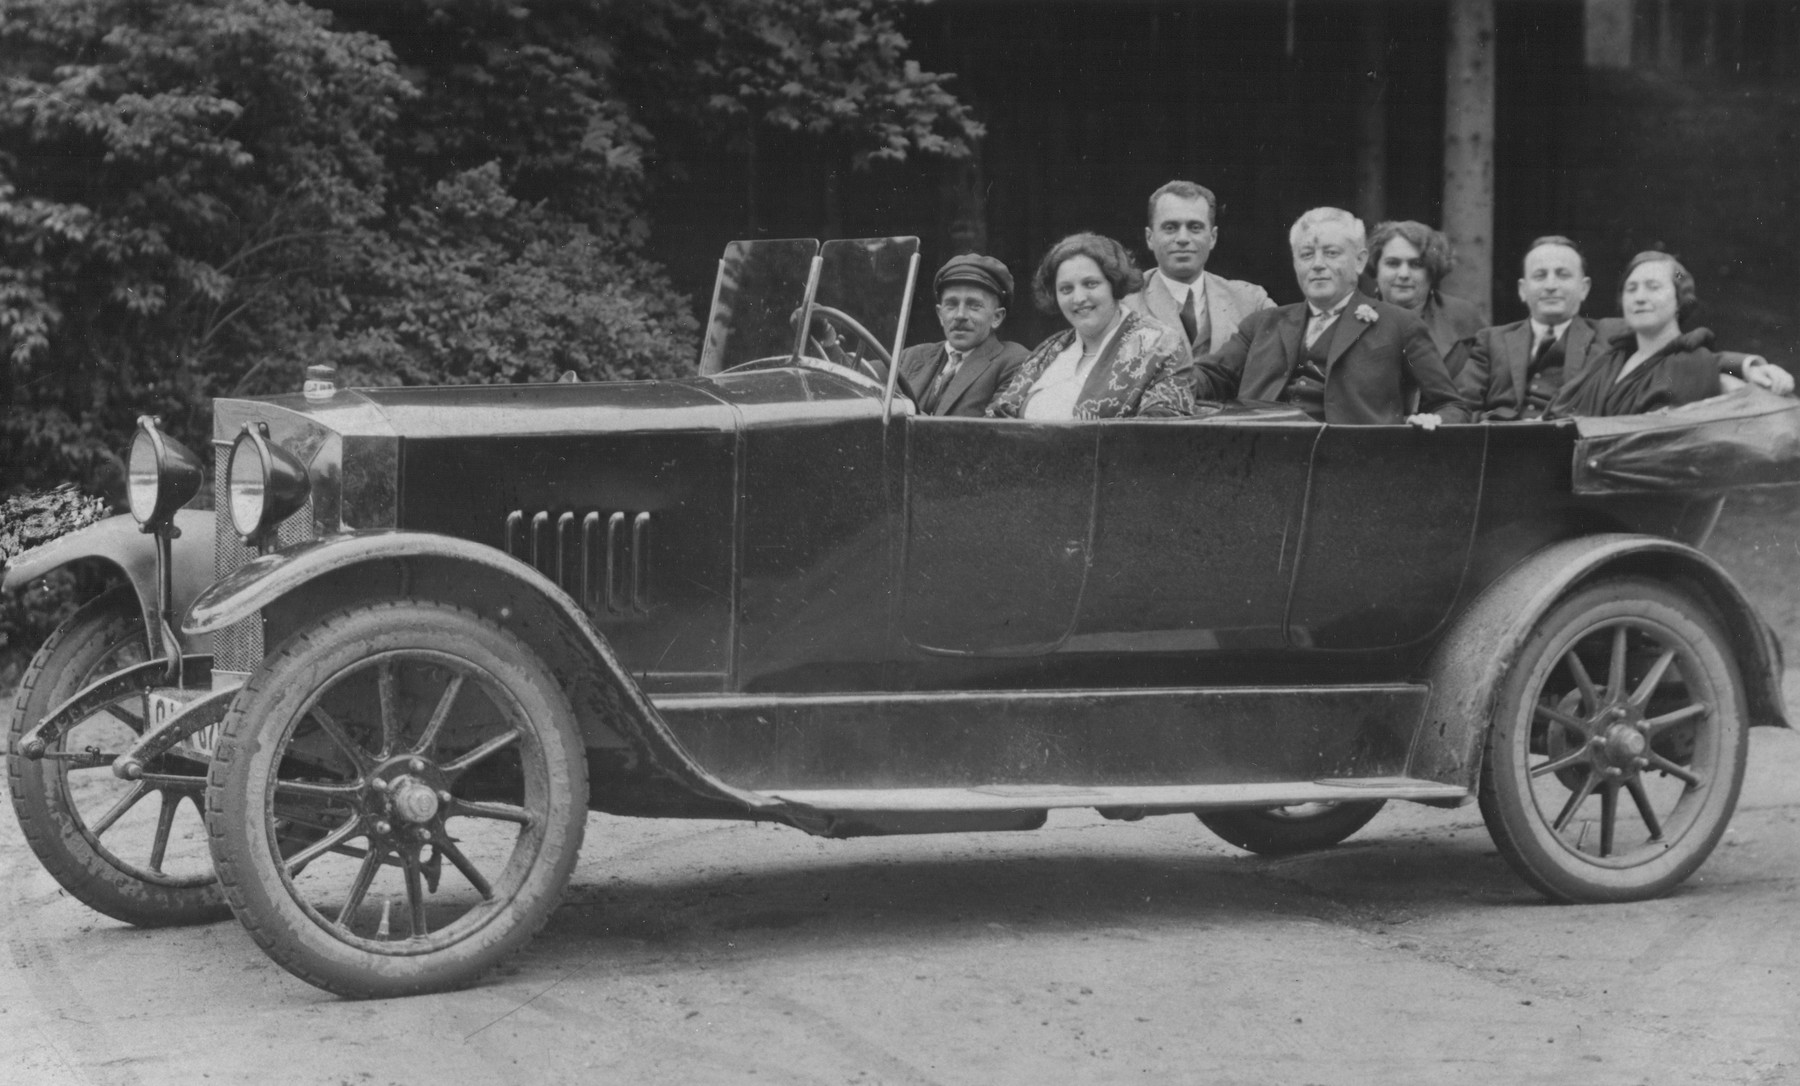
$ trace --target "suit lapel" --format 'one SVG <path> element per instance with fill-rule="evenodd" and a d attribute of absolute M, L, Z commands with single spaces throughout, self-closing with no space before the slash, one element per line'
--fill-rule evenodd
<path fill-rule="evenodd" d="M 1531 324 L 1528 319 L 1517 329 L 1505 335 L 1502 345 L 1507 366 L 1513 381 L 1517 406 L 1522 410 L 1527 402 L 1527 392 L 1529 385 L 1529 366 L 1534 336 Z M 1571 328 L 1569 335 L 1573 335 L 1575 329 Z"/>
<path fill-rule="evenodd" d="M 910 363 L 906 354 L 902 356 L 901 374 L 913 394 L 915 401 L 924 396 L 939 369 L 947 357 L 947 343 L 939 342 L 911 357 Z"/>
<path fill-rule="evenodd" d="M 1202 273 L 1210 327 L 1210 337 L 1202 352 L 1217 351 L 1236 329 L 1238 319 L 1220 279 L 1211 273 Z"/>
<path fill-rule="evenodd" d="M 1283 385 L 1298 367 L 1304 347 L 1304 332 L 1310 311 L 1306 302 L 1291 307 L 1279 323 L 1278 332 L 1287 371 L 1283 376 Z"/>
<path fill-rule="evenodd" d="M 1596 329 L 1586 318 L 1576 317 L 1571 320 L 1570 328 L 1565 337 L 1564 362 L 1564 385 L 1583 371 L 1590 351 L 1596 336 Z"/>
<path fill-rule="evenodd" d="M 1180 317 L 1180 311 L 1159 270 L 1154 270 L 1149 273 L 1144 291 L 1145 303 L 1151 317 L 1171 328 L 1187 342 L 1191 353 L 1193 346 L 1187 339 L 1186 332 Z"/>
<path fill-rule="evenodd" d="M 1331 331 L 1331 343 L 1327 352 L 1325 369 L 1328 374 L 1337 361 L 1356 341 L 1371 324 L 1355 316 L 1359 307 L 1368 304 L 1368 299 L 1359 292 L 1354 292 L 1337 319 Z"/>
<path fill-rule="evenodd" d="M 951 408 L 976 379 L 990 367 L 1000 350 L 1000 341 L 997 335 L 991 335 L 975 348 L 964 361 L 938 400 L 936 414 L 948 414 Z M 948 359 L 948 345 L 945 346 L 946 364 Z"/>

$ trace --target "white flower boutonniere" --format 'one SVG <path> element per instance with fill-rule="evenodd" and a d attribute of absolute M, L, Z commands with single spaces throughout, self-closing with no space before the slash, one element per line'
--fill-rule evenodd
<path fill-rule="evenodd" d="M 1355 316 L 1357 319 L 1367 323 L 1375 323 L 1378 319 L 1378 313 L 1369 304 L 1363 304 L 1358 306 L 1355 312 Z"/>

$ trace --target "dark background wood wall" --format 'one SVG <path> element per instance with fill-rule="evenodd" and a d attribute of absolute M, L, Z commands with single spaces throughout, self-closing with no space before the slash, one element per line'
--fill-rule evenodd
<path fill-rule="evenodd" d="M 718 251 L 731 236 L 920 235 L 927 274 L 952 253 L 976 247 L 1006 260 L 1023 286 L 1046 246 L 1071 230 L 1092 229 L 1118 237 L 1150 263 L 1142 244 L 1145 197 L 1171 177 L 1195 179 L 1219 193 L 1221 238 L 1210 269 L 1263 284 L 1280 302 L 1298 298 L 1284 240 L 1290 221 L 1321 203 L 1438 224 L 1442 208 L 1445 6 L 1433 0 L 1017 3 L 1012 0 L 950 0 L 914 9 L 905 28 L 924 67 L 958 73 L 953 88 L 975 107 L 989 130 L 974 162 L 917 161 L 853 173 L 842 150 L 774 136 L 761 144 L 752 210 L 741 158 L 721 154 L 663 189 L 656 208 L 655 247 L 682 287 L 704 305 Z M 1634 251 L 1660 244 L 1684 256 L 1710 304 L 1703 316 L 1728 343 L 1800 362 L 1793 335 L 1796 294 L 1784 256 L 1800 236 L 1800 5 L 1788 0 L 1623 0 L 1629 19 L 1628 66 L 1616 71 L 1589 65 L 1584 45 L 1589 4 L 1559 0 L 1501 0 L 1496 9 L 1494 320 L 1517 319 L 1517 260 L 1535 235 L 1569 233 L 1587 249 L 1595 284 L 1589 312 L 1616 313 L 1616 274 Z M 1379 101 L 1381 206 L 1373 209 L 1358 157 L 1368 152 L 1367 101 Z M 1022 302 L 1014 305 L 1010 337 L 1030 344 L 1061 325 Z M 932 337 L 936 330 L 925 307 L 915 307 L 914 337 Z"/>

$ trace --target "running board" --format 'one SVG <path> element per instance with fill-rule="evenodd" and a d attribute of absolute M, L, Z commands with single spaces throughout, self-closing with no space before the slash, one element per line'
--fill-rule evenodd
<path fill-rule="evenodd" d="M 885 796 L 919 810 L 944 800 L 966 811 L 994 806 L 1195 805 L 1247 806 L 1304 802 L 1338 796 L 1350 781 L 1405 781 L 1405 789 L 1433 788 L 1432 797 L 1463 794 L 1462 786 L 1409 780 L 1408 754 L 1422 725 L 1429 688 L 1416 683 L 1325 686 L 1011 690 L 795 695 L 751 694 L 656 698 L 655 705 L 688 756 L 709 773 L 745 791 L 830 806 L 841 801 L 850 809 L 892 808 Z"/>
<path fill-rule="evenodd" d="M 1026 784 L 947 788 L 788 790 L 768 793 L 775 798 L 823 813 L 992 811 L 1045 810 L 1059 808 L 1137 808 L 1146 811 L 1212 808 L 1284 806 L 1303 803 L 1387 799 L 1433 802 L 1461 802 L 1470 796 L 1464 787 L 1405 777 L 1351 778 L 1327 781 L 1228 784 L 1088 787 Z"/>

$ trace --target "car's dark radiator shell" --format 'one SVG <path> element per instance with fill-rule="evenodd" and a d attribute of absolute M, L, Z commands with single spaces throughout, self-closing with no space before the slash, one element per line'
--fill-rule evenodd
<path fill-rule="evenodd" d="M 256 550 L 243 542 L 233 527 L 229 507 L 228 472 L 231 444 L 216 443 L 213 493 L 215 516 L 215 580 L 231 574 L 257 556 Z M 213 642 L 214 667 L 219 671 L 254 672 L 265 656 L 263 616 L 259 613 L 214 634 Z M 310 539 L 316 534 L 310 495 L 305 504 L 277 527 L 277 544 L 284 546 Z"/>

